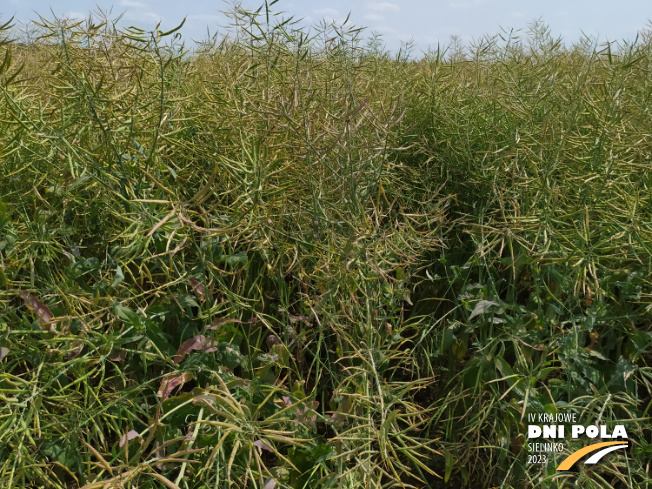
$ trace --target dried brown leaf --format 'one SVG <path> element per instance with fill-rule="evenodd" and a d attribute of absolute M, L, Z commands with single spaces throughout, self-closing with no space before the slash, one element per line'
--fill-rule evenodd
<path fill-rule="evenodd" d="M 35 311 L 38 317 L 45 323 L 50 325 L 54 316 L 48 307 L 44 304 L 35 296 L 28 292 L 21 291 L 20 294 L 21 298 L 24 300 L 28 307 Z"/>
<path fill-rule="evenodd" d="M 238 319 L 234 319 L 230 318 L 231 319 L 226 319 L 220 320 L 210 326 L 206 326 L 206 330 L 217 330 L 221 327 L 227 324 L 231 323 L 248 324 L 252 324 L 256 322 L 258 318 L 252 318 L 247 321 L 243 321 Z"/>
<path fill-rule="evenodd" d="M 131 430 L 120 438 L 119 445 L 120 448 L 124 446 L 127 442 L 136 438 L 141 438 L 141 444 L 142 442 L 142 437 L 138 432 L 134 430 Z"/>
<path fill-rule="evenodd" d="M 328 424 L 333 424 L 335 427 L 340 428 L 345 425 L 347 419 L 345 414 L 341 412 L 337 411 L 338 412 L 333 413 L 331 417 L 325 422 Z"/>
<path fill-rule="evenodd" d="M 180 374 L 171 374 L 164 377 L 161 383 L 157 396 L 164 400 L 168 399 L 171 393 L 175 388 L 184 386 L 183 385 L 194 377 L 192 372 L 184 372 Z"/>
<path fill-rule="evenodd" d="M 282 396 L 282 400 L 278 402 L 280 403 L 280 405 L 284 408 L 291 406 L 293 404 L 291 400 L 288 396 Z"/>
<path fill-rule="evenodd" d="M 124 350 L 114 350 L 113 349 L 107 358 L 111 361 L 116 362 L 123 362 L 126 357 L 126 351 Z"/>
<path fill-rule="evenodd" d="M 295 324 L 299 322 L 309 323 L 309 316 L 288 314 L 291 323 Z"/>
<path fill-rule="evenodd" d="M 265 450 L 271 453 L 273 453 L 274 450 L 271 444 L 266 439 L 262 438 L 258 440 L 257 440 L 252 444 L 259 449 L 259 451 Z"/>
<path fill-rule="evenodd" d="M 298 407 L 295 410 L 296 418 L 294 422 L 296 426 L 301 423 L 309 427 L 314 431 L 317 431 L 316 421 L 317 417 L 315 411 L 319 404 L 319 401 L 310 401 L 306 402 L 304 406 Z"/>
<path fill-rule="evenodd" d="M 269 349 L 271 349 L 276 345 L 281 345 L 281 341 L 280 340 L 276 335 L 272 334 L 267 337 L 266 342 L 267 345 Z"/>
<path fill-rule="evenodd" d="M 175 364 L 179 364 L 188 353 L 196 350 L 200 350 L 208 352 L 212 352 L 218 350 L 213 345 L 213 340 L 207 338 L 203 335 L 197 335 L 183 342 L 180 346 L 176 354 L 172 357 Z"/>
<path fill-rule="evenodd" d="M 198 298 L 200 302 L 204 302 L 206 297 L 206 290 L 205 286 L 193 278 L 189 278 L 189 282 Z"/>
<path fill-rule="evenodd" d="M 8 354 L 10 350 L 8 348 L 4 347 L 0 347 L 0 361 L 2 361 Z"/>
<path fill-rule="evenodd" d="M 68 357 L 68 360 L 70 360 L 78 357 L 81 352 L 83 351 L 85 344 L 83 341 L 74 341 L 71 346 L 75 349 L 71 351 Z"/>

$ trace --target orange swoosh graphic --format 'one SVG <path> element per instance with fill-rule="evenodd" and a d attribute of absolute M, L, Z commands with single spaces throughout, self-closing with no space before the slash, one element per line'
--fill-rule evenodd
<path fill-rule="evenodd" d="M 627 445 L 629 442 L 619 441 L 612 442 L 604 442 L 590 445 L 581 449 L 574 453 L 570 455 L 558 466 L 556 470 L 569 470 L 579 459 L 588 454 L 602 448 L 614 445 Z"/>

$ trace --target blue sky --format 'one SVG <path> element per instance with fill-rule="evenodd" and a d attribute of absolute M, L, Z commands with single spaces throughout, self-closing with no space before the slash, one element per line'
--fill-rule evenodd
<path fill-rule="evenodd" d="M 424 50 L 439 43 L 447 44 L 453 34 L 466 41 L 488 34 L 499 33 L 500 27 L 523 29 L 532 21 L 540 18 L 551 27 L 553 35 L 560 36 L 567 42 L 574 42 L 584 33 L 601 40 L 632 40 L 638 31 L 651 26 L 652 4 L 649 0 L 631 0 L 617 3 L 612 0 L 407 0 L 402 1 L 332 0 L 281 0 L 273 7 L 303 20 L 308 25 L 323 19 L 343 21 L 350 12 L 350 21 L 355 25 L 368 27 L 367 31 L 381 33 L 388 49 L 396 50 L 402 41 L 413 41 L 418 50 Z M 185 40 L 200 39 L 205 36 L 207 25 L 213 33 L 228 22 L 219 10 L 228 9 L 230 4 L 219 0 L 111 0 L 86 1 L 82 0 L 0 0 L 0 21 L 14 15 L 21 21 L 35 20 L 36 12 L 51 18 L 50 8 L 57 16 L 86 17 L 97 6 L 105 10 L 113 7 L 113 15 L 124 12 L 123 23 L 150 29 L 160 21 L 162 30 L 174 27 L 187 15 L 187 21 L 182 31 Z M 248 8 L 259 7 L 263 0 L 243 0 L 242 5 Z"/>

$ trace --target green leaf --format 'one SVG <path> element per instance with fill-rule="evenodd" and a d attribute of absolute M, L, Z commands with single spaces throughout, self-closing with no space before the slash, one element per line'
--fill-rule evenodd
<path fill-rule="evenodd" d="M 447 452 L 445 458 L 445 471 L 444 482 L 448 482 L 450 478 L 453 468 L 455 464 L 455 460 L 456 460 L 454 456 L 451 452 Z"/>
<path fill-rule="evenodd" d="M 247 254 L 243 252 L 239 252 L 239 253 L 232 255 L 226 256 L 224 259 L 227 264 L 233 266 L 240 265 L 244 265 L 248 262 L 248 258 Z"/>
<path fill-rule="evenodd" d="M 113 281 L 111 287 L 114 288 L 118 285 L 123 282 L 124 278 L 124 274 L 122 270 L 120 265 L 117 266 L 117 267 L 115 276 Z"/>
<path fill-rule="evenodd" d="M 453 325 L 448 326 L 444 332 L 442 348 L 443 352 L 448 352 L 452 345 L 457 339 L 454 333 L 456 328 L 456 324 L 451 324 Z"/>
<path fill-rule="evenodd" d="M 193 307 L 199 308 L 200 307 L 196 300 L 193 296 L 189 295 L 185 295 L 179 298 L 178 297 L 178 302 L 184 310 Z"/>
<path fill-rule="evenodd" d="M 41 450 L 44 455 L 48 457 L 51 462 L 57 462 L 67 468 L 71 471 L 76 472 L 80 469 L 81 461 L 80 452 L 69 441 L 62 437 L 44 444 Z"/>
<path fill-rule="evenodd" d="M 157 348 L 161 353 L 171 356 L 174 352 L 174 349 L 169 340 L 161 330 L 158 324 L 150 320 L 145 320 L 146 328 L 146 334 L 148 338 Z"/>
<path fill-rule="evenodd" d="M 159 31 L 159 35 L 162 37 L 165 37 L 181 29 L 185 23 L 187 19 L 188 18 L 184 18 L 182 22 L 176 27 L 168 31 L 163 32 Z"/>
<path fill-rule="evenodd" d="M 500 307 L 500 304 L 492 301 L 480 300 L 475 306 L 470 316 L 469 315 L 469 320 L 470 320 L 479 315 L 485 313 L 489 311 L 491 307 Z"/>
<path fill-rule="evenodd" d="M 116 301 L 113 306 L 113 314 L 121 321 L 128 325 L 139 329 L 143 327 L 143 325 L 138 314 L 137 314 L 132 310 Z"/>

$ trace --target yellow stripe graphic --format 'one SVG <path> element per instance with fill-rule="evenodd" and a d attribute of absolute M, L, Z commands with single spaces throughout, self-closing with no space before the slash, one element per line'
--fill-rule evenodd
<path fill-rule="evenodd" d="M 612 442 L 604 442 L 590 445 L 581 449 L 574 453 L 570 455 L 558 466 L 556 470 L 569 470 L 579 459 L 588 454 L 602 448 L 614 445 L 627 445 L 627 442 L 619 441 Z"/>

